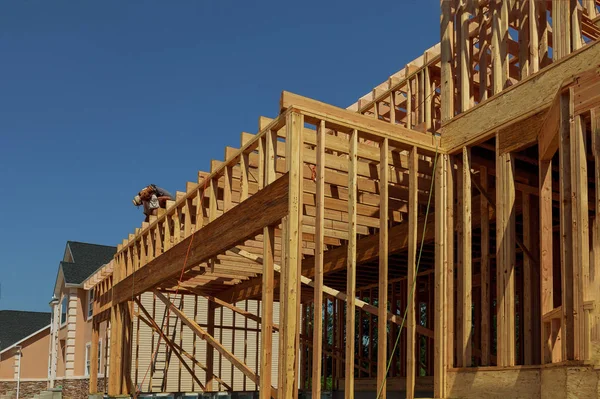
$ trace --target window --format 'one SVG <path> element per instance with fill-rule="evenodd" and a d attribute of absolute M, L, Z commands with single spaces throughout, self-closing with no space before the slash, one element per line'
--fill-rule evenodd
<path fill-rule="evenodd" d="M 98 347 L 98 374 L 99 376 L 102 375 L 101 368 L 102 350 L 101 351 L 102 345 L 102 340 L 99 340 Z"/>
<path fill-rule="evenodd" d="M 67 321 L 68 301 L 68 296 L 63 296 L 61 307 L 61 323 L 60 321 L 61 327 L 65 325 Z"/>
<path fill-rule="evenodd" d="M 91 351 L 91 343 L 87 343 L 86 345 L 85 354 L 85 376 L 88 377 L 89 377 L 90 373 Z"/>
<path fill-rule="evenodd" d="M 93 288 L 88 291 L 87 302 L 87 319 L 90 321 L 93 315 L 94 291 Z"/>
<path fill-rule="evenodd" d="M 91 368 L 91 343 L 87 343 L 86 345 L 85 356 L 85 376 L 88 377 L 90 376 Z M 98 373 L 99 377 L 101 374 L 100 369 L 101 371 L 101 364 L 102 342 L 103 341 L 99 340 L 98 347 Z"/>

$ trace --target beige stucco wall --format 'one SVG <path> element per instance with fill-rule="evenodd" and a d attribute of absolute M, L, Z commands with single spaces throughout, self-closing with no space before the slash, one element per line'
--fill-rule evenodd
<path fill-rule="evenodd" d="M 43 379 L 47 378 L 48 372 L 48 352 L 50 336 L 49 328 L 24 341 L 20 344 L 22 348 L 21 367 L 21 379 Z M 17 350 L 11 349 L 1 355 L 0 364 L 0 379 L 9 380 L 15 380 L 16 362 L 15 363 Z"/>
<path fill-rule="evenodd" d="M 21 378 L 47 378 L 48 374 L 48 352 L 50 340 L 50 331 L 49 328 L 35 336 L 30 338 L 22 343 L 21 374 Z"/>
<path fill-rule="evenodd" d="M 14 379 L 14 350 L 10 350 L 0 355 L 0 379 Z"/>

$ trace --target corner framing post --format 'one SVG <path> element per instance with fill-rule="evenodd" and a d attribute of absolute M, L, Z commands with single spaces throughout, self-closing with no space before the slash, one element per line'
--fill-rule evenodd
<path fill-rule="evenodd" d="M 434 341 L 434 398 L 442 398 L 446 397 L 446 373 L 448 366 L 448 344 L 452 342 L 446 338 L 447 327 L 449 322 L 447 297 L 451 294 L 447 292 L 447 281 L 449 277 L 449 263 L 447 246 L 452 244 L 448 242 L 449 235 L 446 233 L 449 227 L 447 214 L 448 204 L 452 199 L 449 195 L 447 174 L 450 163 L 448 155 L 440 155 L 435 173 L 435 267 L 435 302 Z M 450 230 L 454 229 L 450 225 Z"/>
<path fill-rule="evenodd" d="M 289 198 L 288 203 L 289 211 L 286 222 L 285 247 L 285 252 L 287 260 L 285 277 L 287 289 L 280 294 L 285 296 L 282 321 L 280 327 L 283 351 L 280 355 L 281 364 L 279 381 L 280 389 L 280 397 L 293 399 L 299 397 L 297 388 L 298 374 L 300 295 L 301 257 L 302 237 L 302 220 L 303 208 L 302 204 L 303 188 L 303 157 L 303 140 L 302 135 L 304 124 L 304 116 L 292 110 L 286 117 L 286 161 L 289 174 Z"/>
<path fill-rule="evenodd" d="M 111 311 L 110 359 L 110 372 L 108 388 L 108 396 L 116 396 L 129 393 L 133 389 L 130 370 L 131 364 L 132 319 L 131 316 L 131 301 L 126 301 L 119 304 L 113 304 Z M 121 276 L 125 274 L 126 265 L 123 256 L 116 263 L 113 275 L 114 285 L 121 280 Z M 131 270 L 132 274 L 135 271 Z"/>
<path fill-rule="evenodd" d="M 262 312 L 261 331 L 260 378 L 260 387 L 271 387 L 272 346 L 273 334 L 273 303 L 274 281 L 274 271 L 275 231 L 274 226 L 268 226 L 263 229 L 263 255 L 262 294 L 261 300 Z M 275 131 L 269 131 L 266 135 L 266 143 L 265 168 L 264 166 L 265 176 L 264 181 L 268 184 L 272 183 L 276 177 L 275 171 L 276 157 L 277 136 Z M 270 399 L 271 395 L 270 389 L 260 389 L 260 399 Z"/>

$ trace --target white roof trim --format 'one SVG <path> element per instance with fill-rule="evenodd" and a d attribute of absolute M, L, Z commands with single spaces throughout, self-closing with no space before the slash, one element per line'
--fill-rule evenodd
<path fill-rule="evenodd" d="M 19 346 L 20 343 L 38 334 L 46 329 L 49 329 L 51 326 L 51 324 L 48 324 L 48 325 L 37 331 L 24 338 L 10 346 L 0 351 L 0 355 L 1 354 L 17 346 Z"/>

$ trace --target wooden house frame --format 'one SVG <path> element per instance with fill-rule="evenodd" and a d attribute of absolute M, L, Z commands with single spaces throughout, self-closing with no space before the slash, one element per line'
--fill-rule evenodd
<path fill-rule="evenodd" d="M 240 148 L 226 148 L 224 161 L 212 161 L 210 172 L 203 172 L 158 215 L 121 242 L 113 263 L 87 287 L 96 291 L 95 321 L 111 321 L 109 381 L 108 395 L 137 394 L 132 379 L 131 347 L 135 317 L 143 317 L 162 336 L 160 326 L 148 315 L 133 310 L 138 296 L 150 290 L 191 330 L 260 387 L 260 398 L 295 398 L 302 389 L 319 398 L 321 390 L 332 388 L 353 399 L 355 390 L 371 390 L 386 398 L 386 389 L 405 389 L 410 399 L 416 390 L 432 390 L 436 398 L 481 397 L 492 391 L 503 397 L 566 397 L 574 391 L 585 397 L 597 397 L 599 381 L 600 207 L 600 53 L 597 2 L 593 0 L 441 0 L 441 41 L 346 110 L 284 91 L 280 100 L 280 113 L 274 120 L 260 116 L 258 134 L 242 133 Z M 210 325 L 204 329 L 169 301 L 169 294 L 202 295 L 215 304 L 259 321 L 261 334 L 260 370 L 252 370 L 216 339 Z M 173 348 L 191 374 L 191 364 L 202 364 L 208 377 L 198 385 L 208 392 L 224 388 L 213 368 L 213 354 L 202 360 Z M 262 315 L 250 315 L 233 304 L 246 299 L 261 299 Z M 273 332 L 279 333 L 278 381 L 271 381 Z M 280 324 L 272 323 L 272 302 L 280 302 Z"/>

